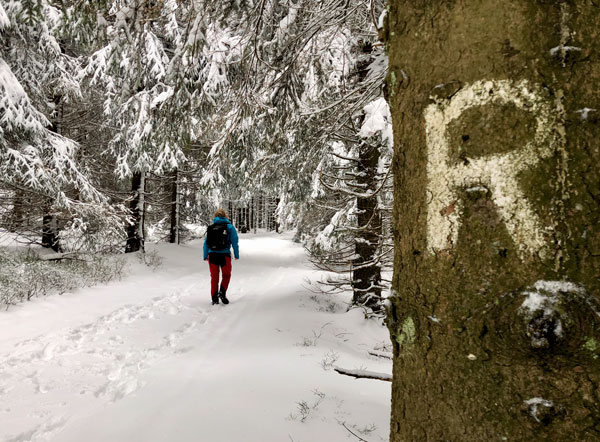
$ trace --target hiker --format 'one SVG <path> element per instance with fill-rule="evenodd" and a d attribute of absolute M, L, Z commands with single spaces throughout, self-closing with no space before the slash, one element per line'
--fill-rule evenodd
<path fill-rule="evenodd" d="M 208 260 L 211 278 L 211 296 L 213 305 L 218 304 L 220 299 L 223 304 L 230 303 L 226 296 L 226 292 L 230 281 L 232 265 L 231 264 L 231 247 L 232 245 L 235 259 L 239 260 L 238 235 L 236 229 L 227 218 L 227 212 L 223 209 L 218 209 L 214 215 L 213 224 L 208 227 L 204 244 L 204 261 Z M 219 288 L 219 273 L 220 269 L 222 273 L 222 280 Z"/>

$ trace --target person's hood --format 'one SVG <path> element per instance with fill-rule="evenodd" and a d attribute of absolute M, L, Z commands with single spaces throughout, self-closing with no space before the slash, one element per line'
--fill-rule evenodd
<path fill-rule="evenodd" d="M 221 217 L 216 217 L 213 219 L 213 223 L 215 224 L 219 224 L 224 223 L 231 224 L 231 223 L 227 218 Z"/>

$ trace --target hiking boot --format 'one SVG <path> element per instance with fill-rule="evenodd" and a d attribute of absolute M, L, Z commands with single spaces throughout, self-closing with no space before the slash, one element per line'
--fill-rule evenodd
<path fill-rule="evenodd" d="M 217 292 L 211 296 L 212 300 L 212 305 L 219 304 L 219 292 Z"/>
<path fill-rule="evenodd" d="M 222 287 L 218 293 L 218 296 L 224 305 L 229 303 L 229 301 L 226 296 L 226 292 Z"/>

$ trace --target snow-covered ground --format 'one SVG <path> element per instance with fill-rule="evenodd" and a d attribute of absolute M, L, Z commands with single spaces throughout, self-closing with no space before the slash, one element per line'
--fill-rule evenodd
<path fill-rule="evenodd" d="M 63 295 L 36 299 L 0 313 L 0 442 L 52 441 L 61 442 L 167 442 L 330 442 L 355 440 L 388 441 L 390 405 L 390 383 L 342 376 L 330 369 L 334 366 L 391 373 L 391 361 L 367 354 L 371 350 L 380 350 L 389 342 L 386 329 L 356 310 L 346 313 L 341 299 L 316 296 L 306 288 L 306 280 L 316 280 L 320 275 L 309 267 L 303 249 L 283 234 L 241 235 L 240 260 L 234 262 L 229 305 L 210 306 L 208 265 L 202 261 L 202 244 L 199 240 L 183 246 L 163 244 L 154 247 L 164 260 L 156 270 L 133 261 L 128 276 L 120 281 Z"/>

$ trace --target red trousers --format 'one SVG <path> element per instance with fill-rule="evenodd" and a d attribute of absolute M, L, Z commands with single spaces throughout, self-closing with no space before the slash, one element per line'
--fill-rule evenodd
<path fill-rule="evenodd" d="M 226 291 L 230 282 L 232 266 L 231 263 L 231 256 L 225 256 L 225 264 L 222 268 L 218 265 L 209 262 L 209 266 L 211 278 L 211 296 L 217 292 L 219 288 L 219 271 L 221 270 L 222 274 L 222 278 L 220 286 Z"/>

